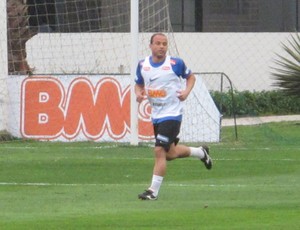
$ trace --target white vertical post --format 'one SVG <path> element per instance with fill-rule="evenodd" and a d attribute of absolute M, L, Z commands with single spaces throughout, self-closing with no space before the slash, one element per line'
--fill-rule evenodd
<path fill-rule="evenodd" d="M 4 130 L 6 129 L 7 119 L 7 85 L 6 80 L 8 76 L 8 62 L 7 35 L 7 2 L 6 0 L 2 0 L 1 2 L 0 0 L 0 130 Z"/>
<path fill-rule="evenodd" d="M 139 0 L 131 0 L 131 4 L 130 8 L 131 12 L 131 20 L 130 24 L 131 30 L 131 104 L 130 102 L 131 108 L 131 139 L 130 144 L 133 145 L 138 145 L 138 104 L 137 104 L 135 95 L 134 91 L 135 81 L 136 69 L 138 61 L 138 57 L 139 31 Z"/>

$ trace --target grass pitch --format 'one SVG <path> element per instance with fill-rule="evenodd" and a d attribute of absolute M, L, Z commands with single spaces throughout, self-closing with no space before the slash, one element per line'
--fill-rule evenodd
<path fill-rule="evenodd" d="M 193 158 L 179 159 L 168 163 L 168 170 L 157 201 L 139 201 L 136 196 L 148 187 L 150 182 L 153 164 L 152 148 L 145 146 L 135 147 L 98 143 L 59 143 L 24 141 L 0 142 L 0 229 L 147 229 L 265 229 L 297 229 L 300 225 L 299 211 L 300 207 L 300 157 L 300 125 L 294 122 L 282 122 L 251 126 L 238 127 L 239 140 L 235 141 L 230 136 L 231 128 L 222 129 L 222 136 L 226 137 L 221 143 L 209 144 L 214 163 L 212 171 L 207 171 L 200 161 Z"/>

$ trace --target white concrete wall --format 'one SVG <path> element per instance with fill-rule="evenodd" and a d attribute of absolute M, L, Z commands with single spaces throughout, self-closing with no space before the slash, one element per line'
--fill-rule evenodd
<path fill-rule="evenodd" d="M 195 72 L 224 72 L 229 76 L 237 90 L 256 90 L 256 91 L 273 89 L 272 85 L 274 81 L 271 74 L 272 69 L 270 68 L 274 63 L 275 53 L 285 55 L 281 46 L 281 42 L 286 43 L 291 38 L 291 34 L 287 33 L 174 33 L 170 38 L 171 42 L 170 53 L 176 55 L 178 50 L 180 56 L 184 59 L 187 65 Z M 122 34 L 115 33 L 111 34 L 98 33 L 72 34 L 49 34 L 48 33 L 35 35 L 27 44 L 28 61 L 31 67 L 35 68 L 37 74 L 50 73 L 107 73 L 130 72 L 130 38 L 128 33 Z M 150 53 L 148 46 L 151 34 L 140 34 L 140 58 L 142 58 Z"/>
<path fill-rule="evenodd" d="M 180 54 L 193 71 L 200 72 L 223 72 L 227 74 L 232 81 L 235 88 L 239 90 L 253 90 L 257 91 L 274 89 L 273 84 L 274 80 L 271 74 L 272 71 L 271 66 L 275 66 L 274 61 L 277 53 L 285 56 L 281 44 L 287 42 L 291 35 L 287 33 L 200 33 L 202 34 L 193 33 L 189 34 L 175 34 L 176 42 Z"/>

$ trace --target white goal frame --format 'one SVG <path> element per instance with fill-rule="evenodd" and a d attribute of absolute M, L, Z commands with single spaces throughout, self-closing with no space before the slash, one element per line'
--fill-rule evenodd
<path fill-rule="evenodd" d="M 138 48 L 139 40 L 138 36 L 139 32 L 139 1 L 133 0 L 131 0 L 131 20 L 130 25 L 131 29 L 131 145 L 138 145 L 138 107 L 137 102 L 135 96 L 135 92 L 134 87 L 135 83 L 134 79 L 135 79 L 136 72 L 135 72 L 138 60 Z"/>
<path fill-rule="evenodd" d="M 7 114 L 7 94 L 6 79 L 8 76 L 8 59 L 7 32 L 7 13 L 6 9 L 7 5 L 6 0 L 4 1 L 0 1 L 0 131 L 2 130 L 6 130 Z"/>

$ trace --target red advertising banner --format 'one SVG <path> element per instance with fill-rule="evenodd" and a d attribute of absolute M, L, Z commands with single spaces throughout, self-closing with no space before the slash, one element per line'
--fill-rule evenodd
<path fill-rule="evenodd" d="M 74 141 L 125 142 L 130 142 L 131 138 L 131 100 L 130 84 L 131 80 L 129 75 L 104 76 L 100 75 L 87 75 L 83 76 L 71 75 L 62 75 L 44 76 L 36 75 L 32 76 L 10 76 L 7 80 L 7 105 L 5 123 L 7 131 L 16 137 L 40 140 L 63 141 Z M 220 114 L 213 101 L 201 78 L 197 78 L 195 86 L 185 103 L 185 108 L 180 136 L 181 141 L 190 142 L 217 142 L 220 138 Z M 146 97 L 138 106 L 138 110 L 136 116 L 138 120 L 138 138 L 141 143 L 153 140 L 153 130 L 151 122 L 151 109 Z M 150 92 L 156 94 L 162 92 Z"/>
<path fill-rule="evenodd" d="M 103 77 L 94 84 L 88 77 L 78 77 L 72 80 L 68 85 L 60 79 L 52 77 L 39 77 L 26 78 L 22 83 L 21 91 L 21 135 L 26 138 L 43 139 L 56 139 L 59 137 L 63 137 L 69 140 L 76 139 L 79 135 L 83 135 L 88 140 L 100 140 L 104 135 L 108 135 L 111 140 L 120 140 L 130 133 L 130 89 L 129 85 L 123 86 L 114 77 Z M 141 115 L 139 121 L 139 138 L 148 140 L 153 137 L 152 126 L 150 120 L 150 108 L 147 103 L 140 104 Z"/>

